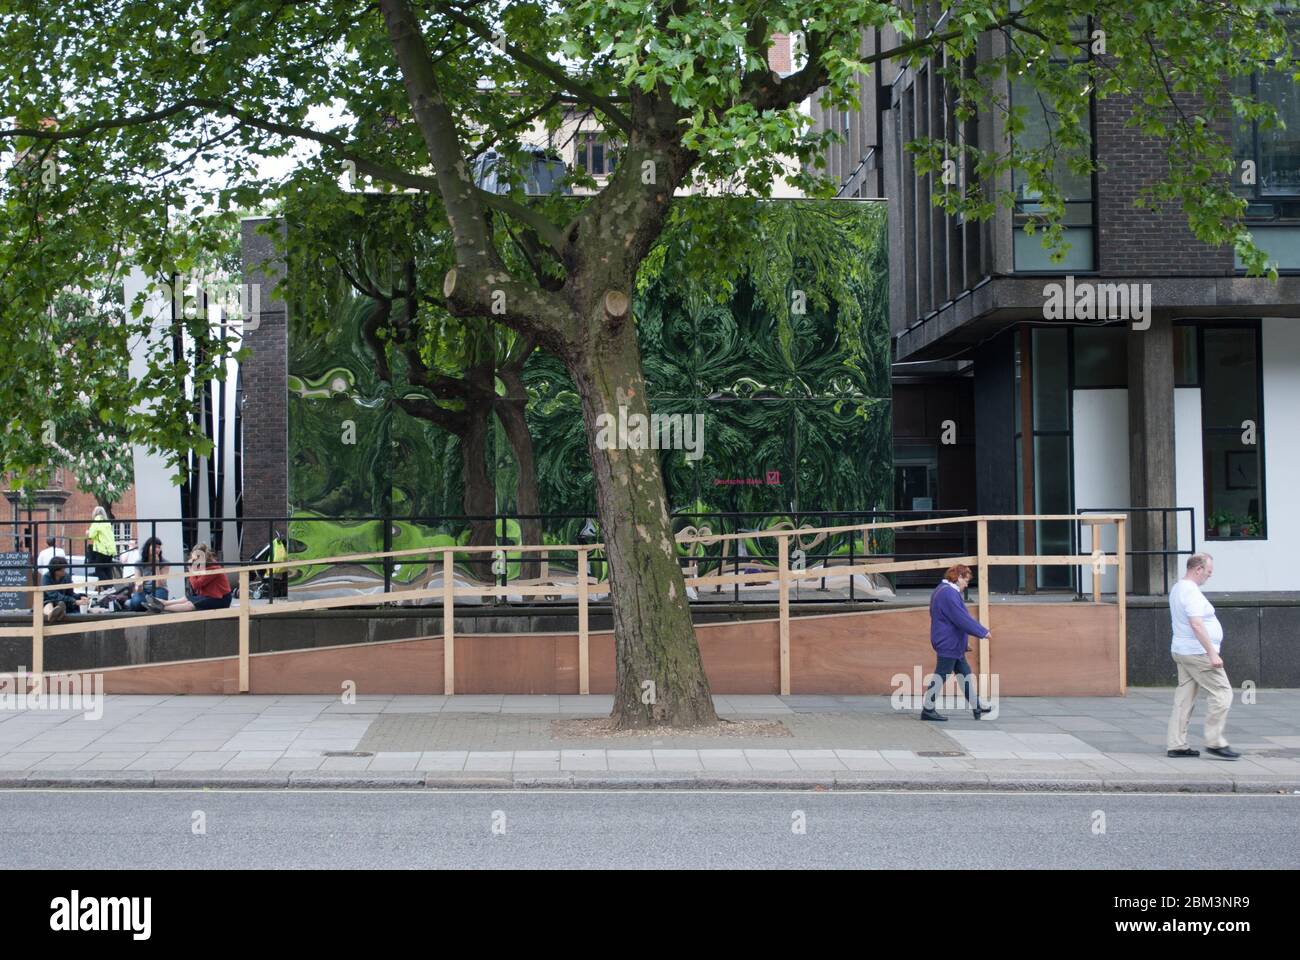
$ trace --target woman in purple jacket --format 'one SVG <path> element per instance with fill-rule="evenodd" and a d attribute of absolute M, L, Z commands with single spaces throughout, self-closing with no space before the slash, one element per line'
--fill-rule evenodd
<path fill-rule="evenodd" d="M 930 600 L 931 642 L 937 657 L 936 667 L 928 682 L 924 697 L 921 720 L 946 721 L 947 717 L 937 713 L 936 705 L 939 688 L 949 675 L 957 673 L 964 678 L 967 702 L 971 704 L 975 720 L 993 709 L 986 704 L 981 705 L 978 700 L 976 680 L 965 657 L 969 635 L 987 639 L 992 637 L 990 631 L 969 614 L 963 602 L 963 594 L 971 578 L 971 569 L 962 563 L 949 567 Z"/>

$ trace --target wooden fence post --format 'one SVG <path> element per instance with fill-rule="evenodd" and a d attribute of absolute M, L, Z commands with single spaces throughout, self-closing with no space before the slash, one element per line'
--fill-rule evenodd
<path fill-rule="evenodd" d="M 1117 533 L 1117 601 L 1119 616 L 1119 642 L 1118 646 L 1121 696 L 1126 694 L 1127 678 L 1127 638 L 1126 597 L 1127 593 L 1126 582 L 1126 518 L 1120 517 L 1116 519 Z"/>
<path fill-rule="evenodd" d="M 29 691 L 39 686 L 43 689 L 44 629 L 44 592 L 31 593 L 33 618 L 32 630 L 31 681 L 28 686 Z"/>
<path fill-rule="evenodd" d="M 780 671 L 780 692 L 782 696 L 789 696 L 791 692 L 790 659 L 790 631 L 788 581 L 788 538 L 783 534 L 778 534 L 778 599 L 779 621 Z"/>
<path fill-rule="evenodd" d="M 988 533 L 987 520 L 981 518 L 977 523 L 977 559 L 979 586 L 978 591 L 978 620 L 987 627 L 991 626 L 989 618 L 989 594 Z M 990 643 L 986 637 L 979 640 L 979 689 L 978 696 L 982 702 L 991 697 Z"/>
<path fill-rule="evenodd" d="M 444 657 L 444 695 L 454 695 L 454 553 L 449 549 L 444 549 L 442 569 L 443 581 Z"/>
<path fill-rule="evenodd" d="M 588 551 L 581 548 L 578 552 L 577 573 L 578 634 L 579 680 L 579 694 L 590 694 L 589 679 L 589 637 L 588 614 Z"/>
<path fill-rule="evenodd" d="M 251 598 L 249 591 L 249 573 L 246 569 L 239 572 L 239 617 L 238 624 L 239 692 L 247 694 L 250 690 L 250 640 L 249 635 Z M 274 570 L 271 575 L 273 581 L 275 574 Z"/>

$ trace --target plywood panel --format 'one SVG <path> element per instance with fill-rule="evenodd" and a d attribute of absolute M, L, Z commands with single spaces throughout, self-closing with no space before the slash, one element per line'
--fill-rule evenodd
<path fill-rule="evenodd" d="M 354 682 L 356 694 L 439 694 L 443 692 L 442 641 L 440 637 L 404 641 L 290 651 L 255 655 L 250 658 L 250 693 L 316 694 L 341 695 L 345 681 Z"/>
<path fill-rule="evenodd" d="M 1119 613 L 1115 605 L 1083 603 L 993 603 L 990 616 L 994 637 L 990 656 L 1001 696 L 1121 696 Z M 895 676 L 903 674 L 911 690 L 934 666 L 927 609 L 916 608 L 791 618 L 790 625 L 792 693 L 886 696 L 896 689 Z M 434 637 L 258 654 L 250 658 L 251 693 L 339 694 L 346 679 L 354 682 L 359 693 L 432 694 L 442 693 L 442 638 Z M 464 635 L 458 638 L 456 685 L 457 693 L 574 694 L 578 688 L 577 639 L 575 633 Z M 697 625 L 703 660 L 713 690 L 720 694 L 770 694 L 779 689 L 779 625 L 773 620 Z M 235 657 L 113 668 L 102 671 L 108 693 L 237 693 L 238 661 Z M 590 692 L 608 694 L 614 691 L 615 655 L 612 633 L 605 631 L 590 634 Z M 979 670 L 977 652 L 967 653 L 973 669 Z"/>
<path fill-rule="evenodd" d="M 850 695 L 891 693 L 895 689 L 891 678 L 900 673 L 912 678 L 916 667 L 926 673 L 934 667 L 934 655 L 929 643 L 928 610 L 908 609 L 866 614 L 849 614 L 798 618 L 792 621 L 791 654 L 792 693 L 816 693 Z"/>
<path fill-rule="evenodd" d="M 227 658 L 112 668 L 102 670 L 105 694 L 238 694 L 238 658 Z"/>
<path fill-rule="evenodd" d="M 706 673 L 714 694 L 739 694 L 778 693 L 780 686 L 780 653 L 779 624 L 776 620 L 697 625 L 696 632 Z"/>
<path fill-rule="evenodd" d="M 589 637 L 590 672 L 590 693 L 613 695 L 615 689 L 616 668 L 615 663 L 615 645 L 612 631 L 597 633 L 591 633 Z"/>
<path fill-rule="evenodd" d="M 559 689 L 555 667 L 557 641 L 575 642 L 572 635 L 542 634 L 459 634 L 456 639 L 456 693 L 552 694 L 572 692 Z"/>
<path fill-rule="evenodd" d="M 1068 604 L 1011 604 L 993 605 L 990 626 L 994 636 L 990 658 L 1000 683 L 999 693 L 1004 696 L 1122 696 L 1118 606 L 1111 604 L 1076 603 Z"/>
<path fill-rule="evenodd" d="M 998 680 L 999 696 L 1121 696 L 1119 665 L 1118 610 L 1112 604 L 1010 603 L 992 605 L 989 620 L 994 635 L 989 656 Z M 925 608 L 795 619 L 792 623 L 792 689 L 793 693 L 858 694 L 891 694 L 894 677 L 898 674 L 909 676 L 914 687 L 917 668 L 923 676 L 933 669 L 935 656 L 929 642 L 929 616 Z M 979 672 L 978 645 L 966 655 L 974 671 Z"/>

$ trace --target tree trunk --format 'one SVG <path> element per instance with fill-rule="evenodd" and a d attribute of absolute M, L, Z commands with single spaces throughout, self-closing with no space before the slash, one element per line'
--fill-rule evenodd
<path fill-rule="evenodd" d="M 533 441 L 525 417 L 527 395 L 517 377 L 511 377 L 502 372 L 501 376 L 506 387 L 506 396 L 497 399 L 496 410 L 517 466 L 516 497 L 516 510 L 523 515 L 537 515 L 540 511 Z M 538 545 L 542 543 L 542 526 L 539 519 L 520 519 L 521 539 L 523 544 Z M 524 556 L 520 575 L 523 580 L 540 576 L 540 555 L 535 553 Z"/>
<path fill-rule="evenodd" d="M 603 540 L 609 565 L 616 654 L 615 726 L 622 729 L 656 726 L 690 727 L 715 723 L 717 719 L 688 608 L 685 586 L 672 535 L 658 452 L 652 449 L 604 449 L 609 443 L 598 445 L 599 415 L 610 414 L 617 425 L 621 405 L 629 415 L 649 415 L 634 324 L 629 316 L 615 327 L 605 326 L 580 355 L 569 359 L 569 367 L 582 400 Z M 618 430 L 608 432 L 617 447 Z"/>
<path fill-rule="evenodd" d="M 469 546 L 489 546 L 496 542 L 495 523 L 494 519 L 496 513 L 494 476 L 488 464 L 488 439 L 491 427 L 490 406 L 473 404 L 466 409 L 466 428 L 460 435 L 464 509 L 467 515 L 481 518 L 470 521 Z M 467 565 L 478 579 L 493 580 L 491 553 L 475 553 Z"/>

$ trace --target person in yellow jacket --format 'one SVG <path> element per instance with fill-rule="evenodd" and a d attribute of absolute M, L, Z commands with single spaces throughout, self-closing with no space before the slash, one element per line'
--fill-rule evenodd
<path fill-rule="evenodd" d="M 103 506 L 97 506 L 92 514 L 92 521 L 87 530 L 87 548 L 86 563 L 94 565 L 96 579 L 103 580 L 113 579 L 116 545 L 112 527 L 108 520 L 107 512 Z"/>

